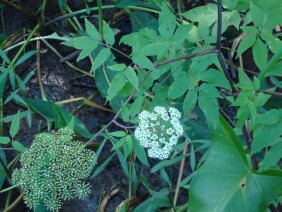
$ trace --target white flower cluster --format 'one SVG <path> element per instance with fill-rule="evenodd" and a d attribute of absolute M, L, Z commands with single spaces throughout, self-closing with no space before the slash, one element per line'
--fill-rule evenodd
<path fill-rule="evenodd" d="M 167 109 L 163 107 L 157 106 L 151 113 L 147 111 L 142 111 L 139 115 L 140 124 L 135 131 L 135 136 L 140 142 L 141 146 L 148 149 L 148 156 L 152 158 L 157 158 L 161 160 L 167 159 L 169 156 L 173 146 L 176 145 L 178 139 L 183 133 L 183 128 L 179 120 L 181 116 L 180 112 L 175 108 L 171 107 L 167 110 Z"/>

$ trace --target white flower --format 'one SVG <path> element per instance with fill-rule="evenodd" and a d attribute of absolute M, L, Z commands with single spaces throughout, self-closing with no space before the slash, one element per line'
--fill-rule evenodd
<path fill-rule="evenodd" d="M 177 144 L 178 139 L 183 133 L 183 128 L 179 120 L 181 118 L 181 114 L 176 108 L 170 107 L 167 111 L 167 109 L 163 107 L 158 106 L 154 108 L 153 112 L 143 111 L 138 116 L 140 121 L 139 125 L 135 131 L 135 136 L 139 141 L 141 146 L 148 149 L 148 156 L 152 158 L 157 158 L 163 160 L 168 158 L 173 147 L 173 146 Z"/>

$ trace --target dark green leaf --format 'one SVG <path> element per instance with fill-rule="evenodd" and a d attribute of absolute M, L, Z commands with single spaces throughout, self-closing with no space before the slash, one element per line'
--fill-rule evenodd
<path fill-rule="evenodd" d="M 237 54 L 237 58 L 242 54 L 254 44 L 256 40 L 256 35 L 250 35 L 242 39 L 238 47 Z"/>
<path fill-rule="evenodd" d="M 252 49 L 254 60 L 259 69 L 262 70 L 266 67 L 267 63 L 268 55 L 268 51 L 266 45 L 262 42 L 260 38 L 258 38 L 254 44 L 252 48 Z"/>
<path fill-rule="evenodd" d="M 174 81 L 171 85 L 169 89 L 168 96 L 169 99 L 175 99 L 181 96 L 188 90 L 189 86 L 190 86 L 188 82 L 189 82 L 189 75 L 185 72 L 181 72 Z"/>
<path fill-rule="evenodd" d="M 131 66 L 129 66 L 125 69 L 124 73 L 125 71 L 125 76 L 130 83 L 138 90 L 138 78 L 135 71 L 134 70 Z"/>
<path fill-rule="evenodd" d="M 90 179 L 92 179 L 102 172 L 110 162 L 112 159 L 116 154 L 116 152 L 114 153 L 109 157 L 96 169 L 95 170 L 93 174 L 91 175 Z"/>
<path fill-rule="evenodd" d="M 3 60 L 4 61 L 8 64 L 12 63 L 11 62 L 5 53 L 5 51 L 4 53 L 2 49 L 0 49 L 0 56 Z"/>
<path fill-rule="evenodd" d="M 278 163 L 282 157 L 282 141 L 280 140 L 275 144 L 274 144 L 266 154 L 264 160 L 262 161 L 262 165 L 260 167 L 259 171 L 265 171 L 269 169 Z"/>
<path fill-rule="evenodd" d="M 35 54 L 36 54 L 36 50 L 31 50 L 33 51 L 30 51 L 26 53 L 19 58 L 15 64 L 15 67 L 19 65 L 27 60 Z"/>
<path fill-rule="evenodd" d="M 124 75 L 124 73 L 117 73 L 114 77 L 112 81 L 111 82 L 110 87 L 108 91 L 107 98 L 107 100 L 112 100 L 122 88 L 124 85 L 126 81 L 126 79 Z"/>
<path fill-rule="evenodd" d="M 110 57 L 111 53 L 111 50 L 109 48 L 105 48 L 103 49 L 102 49 L 96 57 L 93 63 L 91 68 L 91 72 L 93 72 L 99 67 L 103 64 L 104 64 L 106 60 Z"/>
<path fill-rule="evenodd" d="M 145 165 L 149 167 L 149 165 L 146 153 L 144 149 L 139 143 L 138 141 L 134 139 L 133 142 L 133 149 L 136 154 L 137 157 L 140 161 L 141 162 Z"/>
<path fill-rule="evenodd" d="M 189 89 L 189 91 L 188 91 L 183 103 L 183 111 L 185 116 L 189 114 L 191 111 L 191 110 L 195 105 L 197 101 L 198 93 L 198 92 L 197 88 L 192 88 L 194 89 Z"/>

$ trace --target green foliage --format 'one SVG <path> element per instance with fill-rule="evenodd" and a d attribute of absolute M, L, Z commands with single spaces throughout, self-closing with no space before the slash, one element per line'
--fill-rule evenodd
<path fill-rule="evenodd" d="M 256 173 L 258 172 L 250 169 L 244 150 L 240 144 L 239 138 L 235 134 L 232 129 L 221 116 L 219 124 L 216 127 L 210 126 L 210 130 L 212 135 L 212 145 L 209 150 L 204 164 L 196 173 L 192 180 L 189 195 L 189 210 L 194 211 L 244 211 L 248 210 L 257 211 L 265 211 L 270 203 L 274 201 L 278 197 L 282 195 L 282 171 Z"/>
<path fill-rule="evenodd" d="M 84 183 L 83 180 L 88 177 L 92 168 L 96 162 L 96 158 L 95 153 L 89 150 L 85 149 L 83 144 L 79 141 L 74 140 L 73 136 L 74 132 L 68 128 L 62 128 L 56 134 L 46 133 L 37 134 L 30 148 L 21 155 L 21 163 L 22 167 L 19 169 L 15 169 L 13 173 L 13 183 L 21 187 L 25 193 L 24 200 L 28 207 L 33 208 L 37 207 L 42 200 L 44 204 L 49 210 L 55 211 L 59 211 L 63 201 L 69 200 L 77 197 L 81 199 L 86 198 L 90 192 L 90 186 L 88 183 Z"/>

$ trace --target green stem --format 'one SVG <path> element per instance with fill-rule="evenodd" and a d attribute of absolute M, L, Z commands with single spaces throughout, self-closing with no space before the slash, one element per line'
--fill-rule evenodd
<path fill-rule="evenodd" d="M 18 185 L 13 185 L 9 187 L 2 190 L 0 190 L 0 193 L 3 193 L 11 190 L 18 187 Z"/>
<path fill-rule="evenodd" d="M 3 117 L 3 98 L 0 98 L 0 119 L 4 118 Z M 0 122 L 0 136 L 4 135 L 3 134 L 3 122 Z"/>
<path fill-rule="evenodd" d="M 101 0 L 97 0 L 98 9 L 99 17 L 99 30 L 101 37 L 101 41 L 105 40 L 104 39 L 103 30 L 103 17 L 102 6 L 102 2 Z"/>
<path fill-rule="evenodd" d="M 30 34 L 27 39 L 22 46 L 13 59 L 10 64 L 8 68 L 9 69 L 14 67 L 14 65 L 18 59 L 21 55 L 22 53 L 25 49 L 27 45 L 31 39 L 37 32 L 40 28 L 42 24 L 40 23 L 36 25 L 36 26 Z"/>
<path fill-rule="evenodd" d="M 131 198 L 132 194 L 132 164 L 130 161 L 129 166 L 129 192 L 128 197 Z"/>

